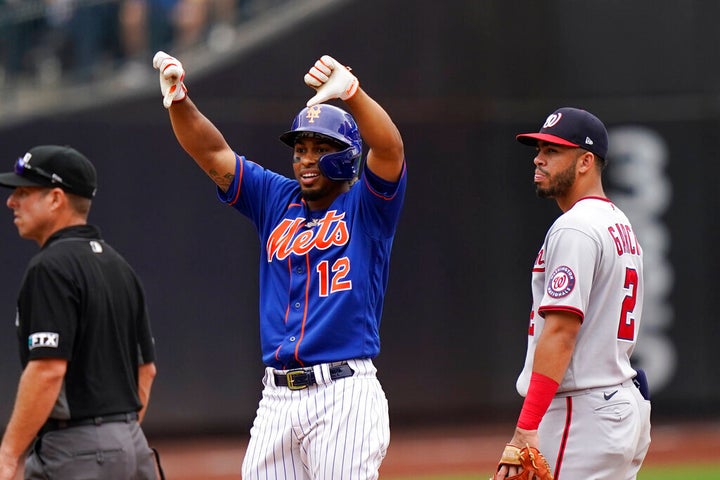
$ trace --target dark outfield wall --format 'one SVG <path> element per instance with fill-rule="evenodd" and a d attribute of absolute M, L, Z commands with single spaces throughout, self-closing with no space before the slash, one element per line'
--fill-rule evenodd
<path fill-rule="evenodd" d="M 610 128 L 612 148 L 607 176 L 609 194 L 632 218 L 646 253 L 646 312 L 636 361 L 648 370 L 654 393 L 654 415 L 717 415 L 720 396 L 716 359 L 720 329 L 714 301 L 718 283 L 718 133 L 720 129 L 720 35 L 716 26 L 720 4 L 698 0 L 679 2 L 639 1 L 449 1 L 412 0 L 392 2 L 363 0 L 329 16 L 314 19 L 202 79 L 189 70 L 187 80 L 193 98 L 239 152 L 277 171 L 290 174 L 290 152 L 276 139 L 311 93 L 301 80 L 309 65 L 324 52 L 351 64 L 367 91 L 388 108 L 404 135 L 410 173 L 406 205 L 396 240 L 382 330 L 384 349 L 377 360 L 396 424 L 515 417 L 520 401 L 514 390 L 515 377 L 522 365 L 530 300 L 530 269 L 546 229 L 559 212 L 553 202 L 536 199 L 532 186 L 532 151 L 514 141 L 515 133 L 538 129 L 548 112 L 561 105 L 581 106 L 598 114 Z M 252 419 L 260 391 L 261 369 L 257 321 L 257 261 L 259 245 L 248 221 L 215 200 L 213 186 L 175 142 L 157 90 L 133 101 L 87 112 L 51 117 L 0 131 L 0 143 L 7 167 L 32 144 L 68 142 L 95 159 L 101 183 L 91 218 L 136 267 L 147 287 L 159 355 L 159 371 L 147 426 L 157 432 L 244 430 Z M 0 302 L 0 419 L 9 416 L 19 373 L 13 327 L 15 294 L 28 258 L 37 250 L 34 244 L 18 239 L 8 212 L 0 226 L 2 268 Z"/>

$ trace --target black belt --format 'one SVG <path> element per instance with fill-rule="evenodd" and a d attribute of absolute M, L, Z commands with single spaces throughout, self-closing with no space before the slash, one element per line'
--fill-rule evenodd
<path fill-rule="evenodd" d="M 314 372 L 312 368 L 302 368 L 290 370 L 284 373 L 274 372 L 275 384 L 279 386 L 287 387 L 292 390 L 300 390 L 317 384 Z M 352 376 L 354 372 L 352 368 L 346 363 L 329 367 L 329 371 L 331 380 L 335 380 Z"/>
<path fill-rule="evenodd" d="M 137 412 L 126 413 L 100 416 L 78 419 L 58 420 L 60 419 L 48 419 L 39 432 L 39 436 L 48 432 L 67 428 L 80 426 L 95 425 L 99 426 L 105 423 L 125 422 L 130 423 L 138 420 L 139 417 Z"/>

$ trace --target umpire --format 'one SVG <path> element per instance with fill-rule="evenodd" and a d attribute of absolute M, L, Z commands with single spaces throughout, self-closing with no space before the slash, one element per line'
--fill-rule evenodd
<path fill-rule="evenodd" d="M 103 240 L 97 227 L 86 223 L 97 185 L 95 168 L 83 154 L 67 146 L 44 145 L 33 148 L 15 163 L 14 172 L 0 174 L 0 185 L 14 189 L 7 200 L 20 236 L 38 243 L 40 250 L 29 262 L 18 296 L 16 323 L 23 369 L 13 411 L 0 446 L 0 480 L 12 480 L 21 469 L 19 465 L 29 447 L 24 469 L 24 479 L 157 479 L 153 453 L 139 424 L 147 407 L 152 383 L 156 374 L 154 345 L 143 288 L 135 273 L 122 256 Z"/>

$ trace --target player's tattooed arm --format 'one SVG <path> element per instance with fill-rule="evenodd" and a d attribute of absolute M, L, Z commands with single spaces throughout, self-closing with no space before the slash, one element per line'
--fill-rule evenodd
<path fill-rule="evenodd" d="M 213 181 L 222 190 L 227 191 L 232 183 L 235 174 L 236 158 L 235 153 L 229 146 L 221 133 L 213 123 L 198 110 L 192 100 L 188 97 L 184 101 L 173 104 L 169 111 L 172 127 L 176 137 L 181 146 L 195 161 L 198 165 Z"/>
<path fill-rule="evenodd" d="M 213 181 L 223 192 L 227 192 L 233 182 L 235 177 L 234 173 L 228 172 L 220 172 L 212 167 L 207 173 Z"/>

